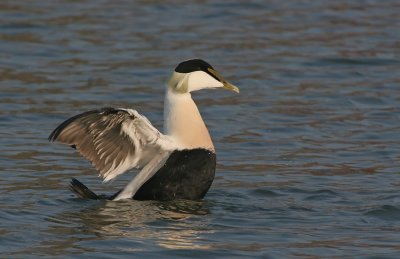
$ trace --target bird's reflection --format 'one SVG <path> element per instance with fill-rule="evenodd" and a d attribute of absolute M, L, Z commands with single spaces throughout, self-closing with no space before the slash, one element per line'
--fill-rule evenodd
<path fill-rule="evenodd" d="M 49 232 L 58 232 L 58 234 L 67 234 L 79 237 L 75 242 L 73 237 L 63 240 L 68 243 L 57 247 L 66 247 L 77 246 L 76 242 L 82 241 L 82 234 L 88 237 L 89 240 L 118 238 L 122 237 L 127 238 L 131 238 L 137 241 L 144 241 L 148 240 L 162 247 L 172 249 L 209 249 L 208 245 L 201 242 L 201 234 L 210 233 L 211 229 L 208 225 L 207 215 L 210 213 L 211 203 L 207 201 L 194 201 L 180 200 L 168 202 L 146 201 L 124 200 L 116 202 L 104 201 L 84 201 L 76 199 L 69 200 L 77 205 L 49 219 L 53 223 L 58 223 L 48 229 Z M 83 209 L 76 209 L 78 205 L 86 207 Z M 72 230 L 70 226 L 74 226 Z"/>

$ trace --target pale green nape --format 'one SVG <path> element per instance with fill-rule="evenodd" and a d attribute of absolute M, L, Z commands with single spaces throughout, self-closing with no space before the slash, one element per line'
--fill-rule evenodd
<path fill-rule="evenodd" d="M 171 76 L 168 82 L 168 88 L 172 90 L 173 92 L 183 94 L 188 93 L 188 84 L 189 74 L 187 73 L 179 73 L 174 71 Z"/>

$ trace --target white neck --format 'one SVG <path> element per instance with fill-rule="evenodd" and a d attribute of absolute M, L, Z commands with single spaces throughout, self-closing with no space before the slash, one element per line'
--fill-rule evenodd
<path fill-rule="evenodd" d="M 191 97 L 191 93 L 176 93 L 168 87 L 165 97 L 164 106 L 164 134 L 169 135 L 178 142 L 180 146 L 185 149 L 204 148 L 214 151 L 214 147 L 211 138 L 204 122 L 196 105 Z"/>

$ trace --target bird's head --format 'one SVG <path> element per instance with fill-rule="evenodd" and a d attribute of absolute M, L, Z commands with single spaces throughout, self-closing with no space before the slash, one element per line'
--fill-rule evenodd
<path fill-rule="evenodd" d="M 213 88 L 222 88 L 234 91 L 239 93 L 239 89 L 235 86 L 226 81 L 221 75 L 217 73 L 211 65 L 204 61 L 200 59 L 192 59 L 180 63 L 175 69 L 171 77 L 168 82 L 168 88 L 174 92 L 183 94 L 202 89 Z"/>

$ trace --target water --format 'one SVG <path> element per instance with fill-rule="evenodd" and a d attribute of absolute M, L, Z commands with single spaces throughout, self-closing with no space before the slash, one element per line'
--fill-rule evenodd
<path fill-rule="evenodd" d="M 350 258 L 397 258 L 400 251 L 400 32 L 400 4 L 396 1 L 211 1 L 169 1 L 25 1 L 1 1 L 0 7 L 0 258 L 132 258 L 179 257 Z M 106 106 L 136 108 L 161 129 L 164 85 L 172 69 L 181 61 L 193 57 L 204 58 L 230 81 L 241 88 L 240 95 L 224 91 L 205 91 L 193 94 L 215 141 L 218 157 L 217 176 L 204 201 L 147 202 L 129 201 L 111 202 L 78 200 L 67 188 L 70 177 L 76 177 L 97 192 L 110 194 L 122 187 L 134 174 L 129 173 L 110 184 L 102 184 L 91 165 L 68 147 L 47 142 L 48 135 L 63 120 L 80 112 Z"/>

